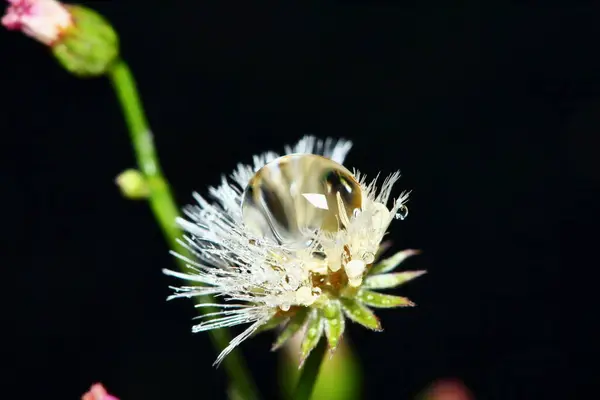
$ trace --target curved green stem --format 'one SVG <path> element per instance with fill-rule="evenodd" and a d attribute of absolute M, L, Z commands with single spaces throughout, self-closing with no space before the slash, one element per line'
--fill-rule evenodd
<path fill-rule="evenodd" d="M 322 339 L 316 348 L 310 354 L 303 367 L 295 390 L 292 399 L 295 400 L 309 400 L 311 397 L 323 362 L 325 358 L 326 348 L 327 350 L 326 340 Z"/>
<path fill-rule="evenodd" d="M 182 233 L 175 221 L 179 213 L 168 183 L 161 170 L 151 131 L 145 115 L 133 76 L 128 66 L 124 61 L 120 60 L 113 65 L 108 74 L 118 98 L 127 124 L 137 161 L 138 167 L 147 181 L 149 189 L 149 196 L 148 200 L 155 217 L 171 249 L 175 250 L 182 255 L 188 255 L 188 251 L 177 242 L 177 238 L 181 237 Z M 232 385 L 236 393 L 245 400 L 258 399 L 258 393 L 242 357 L 238 351 L 233 351 L 222 363 L 229 377 Z M 231 338 L 228 329 L 210 330 L 211 340 L 214 346 L 220 350 L 227 346 Z M 185 262 L 177 258 L 176 260 L 181 270 L 185 272 L 186 266 Z M 205 313 L 215 311 L 207 307 L 203 307 L 201 311 Z"/>

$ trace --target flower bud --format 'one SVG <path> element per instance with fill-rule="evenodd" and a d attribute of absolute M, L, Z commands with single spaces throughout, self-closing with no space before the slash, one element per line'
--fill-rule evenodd
<path fill-rule="evenodd" d="M 119 55 L 118 36 L 111 26 L 101 15 L 90 9 L 75 4 L 67 8 L 73 17 L 74 24 L 52 48 L 54 55 L 69 72 L 79 76 L 96 76 L 104 74 Z"/>
<path fill-rule="evenodd" d="M 103 75 L 117 58 L 119 53 L 118 36 L 112 27 L 101 15 L 90 9 L 79 5 L 66 5 L 54 0 L 7 0 L 10 4 L 1 23 L 10 30 L 20 30 L 27 35 L 50 47 L 54 55 L 67 70 L 75 75 L 83 77 Z"/>
<path fill-rule="evenodd" d="M 118 398 L 109 394 L 101 383 L 96 383 L 90 387 L 90 390 L 84 394 L 81 398 L 81 400 L 119 400 Z"/>
<path fill-rule="evenodd" d="M 149 193 L 149 189 L 145 178 L 139 170 L 132 169 L 128 169 L 119 174 L 115 180 L 116 183 L 119 187 L 124 197 L 131 199 L 144 199 L 148 197 Z"/>

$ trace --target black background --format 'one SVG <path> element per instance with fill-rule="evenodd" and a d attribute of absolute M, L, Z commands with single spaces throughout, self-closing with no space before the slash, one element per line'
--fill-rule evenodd
<path fill-rule="evenodd" d="M 424 255 L 410 261 L 410 267 L 428 269 L 430 273 L 400 290 L 419 304 L 415 309 L 379 312 L 386 332 L 374 334 L 352 325 L 349 334 L 366 372 L 363 398 L 411 398 L 436 378 L 455 377 L 464 381 L 479 399 L 514 399 L 583 398 L 584 384 L 596 378 L 595 362 L 579 362 L 583 353 L 592 354 L 584 339 L 591 338 L 597 311 L 583 311 L 593 296 L 593 271 L 599 264 L 591 255 L 597 239 L 595 198 L 599 192 L 598 134 L 600 126 L 599 8 L 583 4 L 534 6 L 525 2 L 439 2 L 362 3 L 358 2 L 200 2 L 100 1 L 86 3 L 107 16 L 121 33 L 122 51 L 136 75 L 165 170 L 181 204 L 191 202 L 194 189 L 203 194 L 238 162 L 249 162 L 253 153 L 281 149 L 307 133 L 352 139 L 355 144 L 346 164 L 370 175 L 402 169 L 403 177 L 396 189 L 413 189 L 408 220 L 394 223 L 391 234 L 397 248 L 422 248 Z M 206 334 L 191 334 L 193 310 L 189 301 L 164 302 L 173 281 L 159 272 L 173 262 L 145 203 L 123 200 L 112 179 L 121 171 L 135 165 L 122 117 L 107 79 L 78 80 L 61 69 L 43 46 L 19 33 L 0 32 L 2 53 L 2 206 L 3 330 L 9 334 L 2 347 L 11 372 L 5 374 L 20 392 L 17 398 L 77 399 L 94 381 L 101 381 L 122 399 L 223 398 L 224 372 L 210 367 L 215 355 Z M 265 334 L 241 346 L 267 399 L 277 395 L 276 355 L 268 351 L 272 336 Z"/>

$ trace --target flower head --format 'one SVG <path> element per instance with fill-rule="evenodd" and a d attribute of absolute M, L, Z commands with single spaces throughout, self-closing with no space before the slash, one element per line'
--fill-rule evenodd
<path fill-rule="evenodd" d="M 230 178 L 223 177 L 220 186 L 208 189 L 212 202 L 195 193 L 197 205 L 185 208 L 186 219 L 181 218 L 177 221 L 188 234 L 182 242 L 194 256 L 194 261 L 183 257 L 191 271 L 187 274 L 164 270 L 167 274 L 202 285 L 178 287 L 170 298 L 208 295 L 223 298 L 224 302 L 200 303 L 198 307 L 215 306 L 219 310 L 200 316 L 204 321 L 192 328 L 196 332 L 242 324 L 251 324 L 245 331 L 233 339 L 216 360 L 216 365 L 234 348 L 255 332 L 279 326 L 285 326 L 273 346 L 278 348 L 302 328 L 305 333 L 301 348 L 301 360 L 305 359 L 324 334 L 327 338 L 330 349 L 334 351 L 343 335 L 346 318 L 374 330 L 381 330 L 380 322 L 369 307 L 389 308 L 415 305 L 406 298 L 378 293 L 373 290 L 393 288 L 419 276 L 425 271 L 389 272 L 408 257 L 418 252 L 408 249 L 380 262 L 376 262 L 382 240 L 391 222 L 407 215 L 406 201 L 409 194 L 403 193 L 388 206 L 392 187 L 399 177 L 399 173 L 392 174 L 377 188 L 377 178 L 369 184 L 359 172 L 352 173 L 341 165 L 352 144 L 344 140 L 320 140 L 307 136 L 293 147 L 286 147 L 283 158 L 271 152 L 255 157 L 253 165 L 239 165 Z"/>
<path fill-rule="evenodd" d="M 81 398 L 81 400 L 120 400 L 117 398 L 109 394 L 101 383 L 96 383 L 90 387 L 90 390 L 84 394 Z"/>
<path fill-rule="evenodd" d="M 27 35 L 47 45 L 51 45 L 56 42 L 63 32 L 73 26 L 73 20 L 69 12 L 64 5 L 57 1 L 53 0 L 8 0 L 9 4 L 5 14 L 2 19 L 2 25 L 11 30 L 20 30 Z"/>
<path fill-rule="evenodd" d="M 27 35 L 50 47 L 54 55 L 63 66 L 71 73 L 81 76 L 97 76 L 106 73 L 116 59 L 119 53 L 118 38 L 111 25 L 100 15 L 91 9 L 77 5 L 65 5 L 55 0 L 7 0 L 10 4 L 2 20 L 2 25 L 11 30 L 20 30 Z"/>

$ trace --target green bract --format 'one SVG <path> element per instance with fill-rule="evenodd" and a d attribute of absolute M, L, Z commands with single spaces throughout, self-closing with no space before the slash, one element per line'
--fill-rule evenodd
<path fill-rule="evenodd" d="M 300 348 L 301 365 L 311 352 L 317 345 L 324 333 L 331 353 L 334 352 L 342 339 L 345 327 L 346 318 L 371 330 L 382 331 L 380 321 L 370 308 L 384 308 L 411 307 L 415 305 L 409 298 L 380 293 L 374 290 L 395 288 L 422 275 L 427 271 L 407 271 L 395 273 L 389 273 L 410 256 L 418 254 L 416 250 L 404 250 L 388 258 L 373 264 L 366 273 L 362 286 L 358 288 L 345 288 L 322 295 L 317 303 L 307 307 L 296 307 L 276 315 L 266 324 L 259 331 L 267 330 L 282 326 L 282 329 L 273 346 L 273 350 L 278 349 L 296 334 L 302 332 L 303 337 Z"/>
<path fill-rule="evenodd" d="M 68 71 L 80 77 L 87 77 L 100 76 L 107 72 L 119 55 L 119 42 L 117 34 L 109 23 L 98 13 L 88 8 L 77 5 L 66 6 L 73 19 L 73 26 L 66 30 L 59 39 L 52 47 L 53 54 Z"/>

